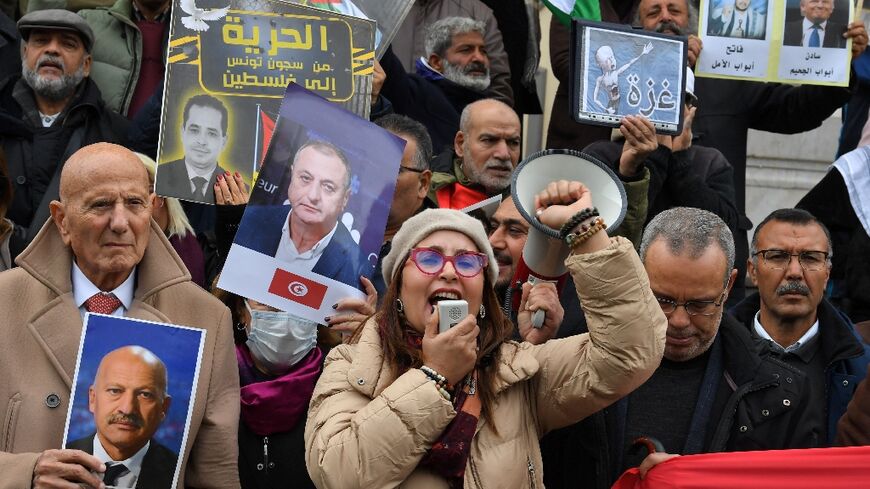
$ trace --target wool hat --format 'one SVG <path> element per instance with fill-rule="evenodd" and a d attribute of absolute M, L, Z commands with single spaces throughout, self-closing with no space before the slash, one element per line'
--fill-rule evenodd
<path fill-rule="evenodd" d="M 442 230 L 450 230 L 464 234 L 474 242 L 480 252 L 486 254 L 488 261 L 486 270 L 493 285 L 498 277 L 498 265 L 484 228 L 480 221 L 458 210 L 446 209 L 427 209 L 404 222 L 391 241 L 391 250 L 382 261 L 382 271 L 386 287 L 389 285 L 400 263 L 418 243 L 434 232 Z"/>
<path fill-rule="evenodd" d="M 94 36 L 91 28 L 83 18 L 77 14 L 67 10 L 61 9 L 46 9 L 31 12 L 23 16 L 17 23 L 18 29 L 23 39 L 28 41 L 31 30 L 35 29 L 58 30 L 66 30 L 76 32 L 82 39 L 86 52 L 90 53 L 94 43 Z"/>

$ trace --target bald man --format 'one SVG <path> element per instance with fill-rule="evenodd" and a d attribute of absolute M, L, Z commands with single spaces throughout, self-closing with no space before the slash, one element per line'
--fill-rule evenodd
<path fill-rule="evenodd" d="M 81 450 L 60 449 L 84 314 L 88 311 L 195 327 L 207 330 L 200 373 L 188 439 L 183 448 L 179 487 L 238 487 L 236 436 L 239 410 L 238 372 L 233 351 L 230 313 L 221 303 L 191 282 L 191 276 L 151 217 L 152 200 L 146 171 L 135 154 L 120 146 L 100 142 L 80 149 L 65 164 L 60 179 L 60 200 L 50 203 L 51 217 L 28 248 L 15 261 L 20 267 L 0 274 L 0 334 L 4 339 L 0 349 L 0 413 L 6 413 L 0 432 L 0 489 L 16 487 L 55 487 L 70 483 L 99 488 L 107 469 L 102 460 Z"/>
<path fill-rule="evenodd" d="M 167 393 L 167 374 L 165 365 L 152 351 L 139 346 L 126 346 L 109 352 L 102 359 L 88 394 L 89 410 L 94 416 L 97 433 L 68 443 L 66 448 L 77 449 L 93 455 L 110 467 L 103 477 L 103 484 L 120 487 L 171 487 L 178 455 L 152 438 L 165 418 L 171 403 L 171 397 Z"/>
<path fill-rule="evenodd" d="M 462 209 L 504 191 L 510 184 L 511 174 L 520 157 L 521 126 L 518 117 L 511 107 L 495 99 L 483 99 L 468 105 L 463 109 L 460 120 L 460 128 L 454 139 L 454 157 L 451 165 L 439 165 L 440 158 L 433 163 L 434 171 L 429 198 L 441 208 Z"/>

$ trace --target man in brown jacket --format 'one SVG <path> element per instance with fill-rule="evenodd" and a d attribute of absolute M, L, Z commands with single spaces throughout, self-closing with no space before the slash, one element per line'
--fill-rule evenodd
<path fill-rule="evenodd" d="M 80 450 L 60 450 L 84 315 L 88 311 L 203 328 L 207 331 L 188 439 L 183 451 L 179 487 L 238 487 L 236 432 L 239 412 L 239 379 L 233 350 L 230 313 L 220 302 L 192 283 L 190 275 L 152 219 L 147 173 L 137 157 L 124 147 L 102 143 L 83 147 L 66 162 L 60 179 L 60 201 L 51 202 L 51 219 L 16 261 L 20 267 L 0 274 L 0 333 L 4 339 L 0 359 L 0 412 L 5 416 L 0 427 L 0 488 L 56 487 L 65 482 L 100 488 L 105 467 L 101 460 Z"/>

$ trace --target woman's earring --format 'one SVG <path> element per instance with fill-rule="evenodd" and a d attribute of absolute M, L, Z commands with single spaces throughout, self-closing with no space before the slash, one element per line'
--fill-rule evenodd
<path fill-rule="evenodd" d="M 396 304 L 397 312 L 402 313 L 404 310 L 404 305 L 399 297 L 396 300 Z"/>
<path fill-rule="evenodd" d="M 484 319 L 486 315 L 486 309 L 484 305 L 482 304 L 481 304 L 479 309 L 479 313 L 478 315 L 479 319 Z"/>
<path fill-rule="evenodd" d="M 246 328 L 245 324 L 240 321 L 238 322 L 237 322 L 235 326 L 236 330 L 241 331 L 245 331 L 246 329 Z"/>

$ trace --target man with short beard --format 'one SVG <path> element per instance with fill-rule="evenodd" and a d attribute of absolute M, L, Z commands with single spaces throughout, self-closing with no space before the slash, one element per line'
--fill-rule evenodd
<path fill-rule="evenodd" d="M 460 124 L 460 114 L 468 104 L 494 95 L 490 89 L 490 61 L 484 39 L 484 24 L 466 17 L 447 17 L 434 22 L 427 30 L 425 46 L 428 55 L 417 60 L 415 74 L 407 74 L 392 49 L 388 50 L 381 61 L 386 77 L 381 93 L 391 102 L 395 111 L 419 121 L 425 125 L 433 141 L 433 149 L 437 154 L 450 148 Z"/>
<path fill-rule="evenodd" d="M 797 369 L 759 353 L 760 346 L 743 326 L 722 310 L 736 276 L 734 267 L 735 251 L 732 234 L 725 222 L 710 212 L 696 208 L 676 207 L 658 214 L 648 225 L 642 237 L 640 256 L 649 278 L 649 285 L 668 321 L 665 350 L 661 364 L 649 380 L 623 399 L 573 426 L 550 433 L 541 441 L 546 488 L 609 488 L 622 472 L 641 463 L 646 450 L 631 450 L 634 439 L 643 436 L 656 438 L 667 453 L 688 454 L 808 447 L 812 441 L 805 430 L 797 428 L 808 399 L 803 374 Z"/>
<path fill-rule="evenodd" d="M 858 384 L 865 375 L 870 357 L 870 348 L 861 341 L 849 319 L 823 297 L 830 274 L 832 249 L 830 234 L 825 226 L 811 214 L 801 209 L 780 209 L 770 214 L 756 228 L 752 239 L 748 273 L 758 291 L 736 306 L 733 312 L 753 336 L 762 340 L 775 358 L 806 372 L 811 399 L 799 427 L 812 438 L 811 446 L 826 447 L 834 443 L 837 421 L 844 414 Z"/>
<path fill-rule="evenodd" d="M 77 14 L 64 10 L 39 10 L 26 15 L 16 24 L 23 40 L 21 74 L 10 76 L 0 82 L 0 144 L 6 155 L 14 197 L 6 216 L 15 223 L 17 232 L 10 241 L 11 254 L 15 256 L 26 247 L 49 216 L 49 203 L 58 198 L 58 186 L 61 169 L 67 158 L 81 147 L 98 142 L 126 143 L 126 120 L 106 109 L 98 88 L 89 78 L 94 37 L 90 28 Z"/>
<path fill-rule="evenodd" d="M 512 172 L 520 157 L 520 147 L 521 131 L 520 122 L 515 112 L 508 105 L 493 99 L 485 99 L 467 105 L 462 112 L 459 130 L 455 135 L 453 147 L 455 155 L 446 171 L 442 170 L 433 174 L 429 199 L 442 208 L 462 209 L 500 193 L 510 186 Z"/>

